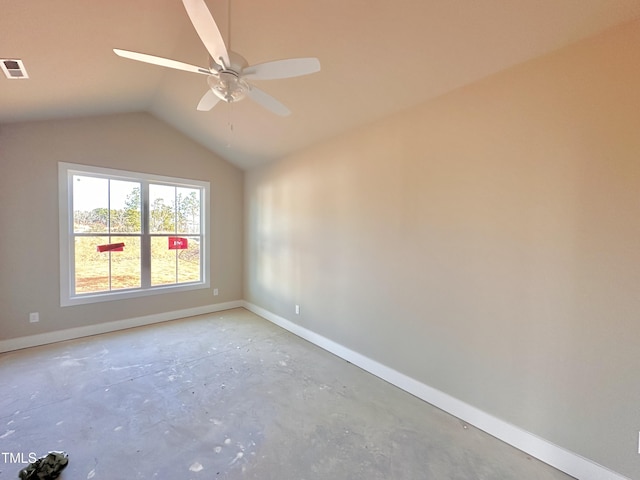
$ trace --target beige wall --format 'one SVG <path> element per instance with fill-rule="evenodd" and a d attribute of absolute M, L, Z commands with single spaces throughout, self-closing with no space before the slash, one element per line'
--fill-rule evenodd
<path fill-rule="evenodd" d="M 129 114 L 68 120 L 0 125 L 0 340 L 101 323 L 242 299 L 243 213 L 243 172 L 229 164 L 148 114 Z M 60 308 L 59 297 L 58 184 L 58 165 L 61 161 L 208 181 L 211 185 L 211 289 Z M 28 312 L 40 312 L 40 322 L 34 325 L 28 322 Z M 220 295 L 214 298 L 212 288 L 219 288 Z"/>
<path fill-rule="evenodd" d="M 246 233 L 245 299 L 528 431 L 634 479 L 640 471 L 637 434 L 640 429 L 640 23 L 636 22 L 455 92 L 447 96 L 277 162 L 248 172 L 245 184 Z M 301 315 L 294 315 L 295 303 L 301 304 Z"/>

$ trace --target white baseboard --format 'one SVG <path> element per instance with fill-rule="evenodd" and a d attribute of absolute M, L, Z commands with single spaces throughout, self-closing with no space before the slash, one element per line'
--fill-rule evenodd
<path fill-rule="evenodd" d="M 567 450 L 509 423 L 502 420 L 384 365 L 256 305 L 245 301 L 242 305 L 247 309 L 298 336 L 344 359 L 370 373 L 390 383 L 497 438 L 569 475 L 581 480 L 631 480 L 577 454 Z"/>
<path fill-rule="evenodd" d="M 243 301 L 232 301 L 228 302 L 197 307 L 127 319 L 66 329 L 47 333 L 39 334 L 0 341 L 0 353 L 31 347 L 110 332 L 183 318 L 198 315 L 216 312 L 245 306 Z"/>
<path fill-rule="evenodd" d="M 304 339 L 421 399 L 550 465 L 580 480 L 631 480 L 573 452 L 567 450 L 509 423 L 502 420 L 395 370 L 254 304 L 244 301 L 228 302 L 91 325 L 0 341 L 0 353 L 141 326 L 242 307 Z"/>

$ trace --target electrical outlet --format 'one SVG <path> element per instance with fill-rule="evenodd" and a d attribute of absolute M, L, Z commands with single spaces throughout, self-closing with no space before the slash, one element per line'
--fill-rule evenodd
<path fill-rule="evenodd" d="M 298 315 L 300 314 L 300 306 L 296 304 L 295 307 L 295 314 Z"/>
<path fill-rule="evenodd" d="M 219 292 L 218 288 L 215 288 L 213 291 L 213 295 L 216 296 L 218 296 Z"/>
<path fill-rule="evenodd" d="M 39 313 L 37 312 L 33 312 L 29 314 L 29 322 L 31 323 L 35 323 L 39 322 Z"/>
<path fill-rule="evenodd" d="M 638 441 L 638 452 L 640 455 L 640 432 L 639 430 Z"/>

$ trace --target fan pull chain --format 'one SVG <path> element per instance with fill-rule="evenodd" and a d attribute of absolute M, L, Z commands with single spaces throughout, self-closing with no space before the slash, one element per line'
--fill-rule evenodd
<path fill-rule="evenodd" d="M 232 139 L 234 127 L 232 123 L 229 123 L 229 132 L 228 139 L 226 147 L 229 149 L 232 147 Z"/>
<path fill-rule="evenodd" d="M 232 147 L 232 139 L 234 131 L 234 127 L 231 113 L 232 105 L 227 103 L 228 123 L 227 121 L 229 129 L 226 147 L 229 149 Z"/>

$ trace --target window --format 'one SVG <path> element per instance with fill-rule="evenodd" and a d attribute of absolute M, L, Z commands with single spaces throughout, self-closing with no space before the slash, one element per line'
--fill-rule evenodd
<path fill-rule="evenodd" d="M 61 306 L 141 296 L 167 292 L 209 287 L 208 255 L 208 212 L 209 182 L 181 179 L 66 163 L 59 163 L 60 234 Z"/>

